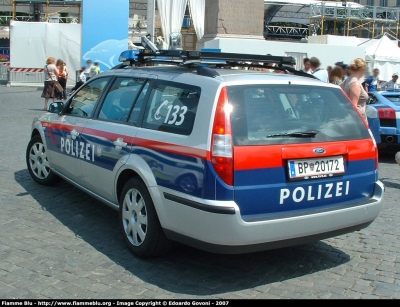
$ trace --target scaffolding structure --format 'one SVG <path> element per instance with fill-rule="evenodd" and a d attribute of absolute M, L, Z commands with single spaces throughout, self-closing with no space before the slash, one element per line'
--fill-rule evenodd
<path fill-rule="evenodd" d="M 283 38 L 292 39 L 300 39 L 306 37 L 308 34 L 309 29 L 306 27 L 301 27 L 279 26 L 275 26 L 267 25 L 265 28 L 264 35 L 267 36 L 273 36 L 279 38 L 279 37 Z"/>
<path fill-rule="evenodd" d="M 400 7 L 394 7 L 365 6 L 359 7 L 344 6 L 340 3 L 335 6 L 327 5 L 323 2 L 316 4 L 310 4 L 310 11 L 309 35 L 317 34 L 319 35 L 330 34 L 348 36 L 356 36 L 361 37 L 365 36 L 372 37 L 387 32 L 399 39 L 400 13 Z M 342 23 L 343 32 L 338 33 L 338 23 Z M 364 35 L 368 33 L 370 35 Z"/>
<path fill-rule="evenodd" d="M 304 28 L 308 29 L 304 36 L 331 34 L 345 36 L 355 36 L 367 38 L 372 38 L 378 35 L 387 32 L 399 39 L 400 17 L 400 7 L 392 7 L 364 6 L 357 3 L 344 1 L 343 2 L 321 1 L 321 2 L 298 0 L 272 0 L 270 1 L 265 1 L 264 28 L 265 37 L 275 37 L 298 38 L 304 34 Z"/>
<path fill-rule="evenodd" d="M 2 23 L 10 21 L 8 20 L 30 21 L 34 20 L 35 10 L 37 11 L 41 21 L 50 22 L 53 16 L 58 16 L 58 14 L 67 12 L 73 9 L 77 12 L 77 18 L 65 17 L 58 17 L 58 22 L 63 22 L 80 23 L 81 17 L 81 0 L 71 0 L 69 1 L 57 0 L 0 0 L 0 11 L 5 11 L 10 13 L 6 16 L 0 16 Z"/>
<path fill-rule="evenodd" d="M 142 0 L 145 2 L 143 3 L 139 3 L 132 1 L 129 2 L 130 10 L 143 11 L 147 11 L 147 2 L 146 0 Z"/>

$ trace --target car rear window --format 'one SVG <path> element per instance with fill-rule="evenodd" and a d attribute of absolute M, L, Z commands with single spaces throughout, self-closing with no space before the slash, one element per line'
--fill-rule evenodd
<path fill-rule="evenodd" d="M 369 133 L 359 115 L 339 89 L 326 87 L 287 85 L 239 85 L 228 87 L 229 102 L 234 106 L 231 116 L 233 133 L 234 145 L 292 144 L 298 143 L 344 141 L 370 138 Z"/>
<path fill-rule="evenodd" d="M 398 95 L 386 95 L 388 96 L 383 95 L 384 97 L 393 103 L 399 106 L 400 106 L 400 94 Z"/>

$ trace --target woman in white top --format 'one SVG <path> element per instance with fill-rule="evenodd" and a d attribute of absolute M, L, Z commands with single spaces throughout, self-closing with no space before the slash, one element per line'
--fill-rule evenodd
<path fill-rule="evenodd" d="M 44 111 L 47 111 L 48 107 L 48 103 L 50 98 L 53 99 L 53 103 L 55 101 L 56 97 L 56 95 L 54 87 L 54 79 L 57 80 L 57 76 L 59 75 L 59 71 L 55 64 L 55 60 L 56 61 L 54 57 L 49 57 L 46 62 L 46 66 L 44 67 L 45 79 L 43 92 L 41 96 L 43 98 L 45 98 L 45 102 Z"/>

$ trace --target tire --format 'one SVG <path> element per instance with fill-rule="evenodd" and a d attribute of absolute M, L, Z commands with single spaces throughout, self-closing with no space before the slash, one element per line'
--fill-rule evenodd
<path fill-rule="evenodd" d="M 39 184 L 48 186 L 53 185 L 59 181 L 59 177 L 55 175 L 51 169 L 46 153 L 46 149 L 40 136 L 36 134 L 30 141 L 27 147 L 26 154 L 26 159 L 27 167 L 32 178 Z"/>
<path fill-rule="evenodd" d="M 120 196 L 119 217 L 120 227 L 125 241 L 132 253 L 137 256 L 143 258 L 147 258 L 161 256 L 170 250 L 172 243 L 165 236 L 157 215 L 152 199 L 146 186 L 139 178 L 131 178 L 125 185 Z"/>

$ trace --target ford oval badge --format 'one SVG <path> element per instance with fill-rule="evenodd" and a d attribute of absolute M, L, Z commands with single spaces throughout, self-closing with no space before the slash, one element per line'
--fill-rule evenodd
<path fill-rule="evenodd" d="M 314 153 L 319 154 L 323 154 L 327 151 L 323 148 L 315 148 L 313 151 Z"/>

